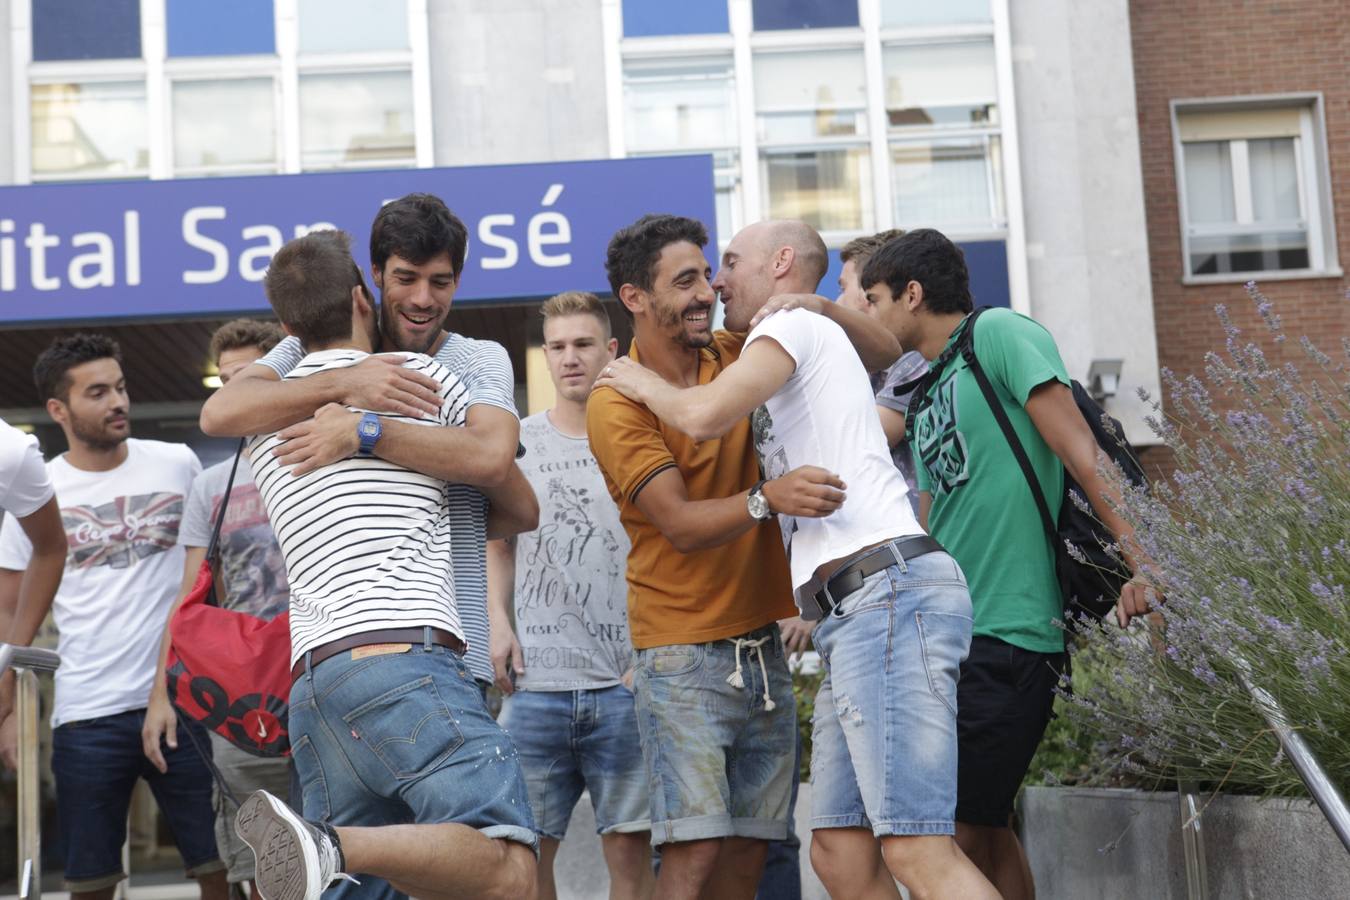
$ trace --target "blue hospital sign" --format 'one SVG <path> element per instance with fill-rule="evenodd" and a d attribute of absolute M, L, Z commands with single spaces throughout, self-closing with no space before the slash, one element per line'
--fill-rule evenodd
<path fill-rule="evenodd" d="M 368 272 L 368 227 L 381 204 L 413 191 L 440 195 L 469 229 L 469 254 L 456 302 L 544 296 L 567 288 L 609 293 L 604 267 L 605 249 L 612 232 L 649 212 L 667 212 L 699 219 L 710 228 L 709 261 L 716 255 L 714 188 L 710 155 L 543 164 L 180 180 L 40 185 L 0 188 L 0 323 L 235 313 L 269 308 L 260 284 L 272 255 L 287 241 L 313 230 L 336 227 L 351 233 L 358 262 Z"/>

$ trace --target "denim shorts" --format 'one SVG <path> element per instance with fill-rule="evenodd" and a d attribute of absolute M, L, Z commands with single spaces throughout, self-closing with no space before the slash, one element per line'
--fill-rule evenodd
<path fill-rule="evenodd" d="M 475 681 L 458 655 L 443 647 L 418 645 L 406 651 L 352 659 L 353 651 L 340 653 L 306 670 L 291 688 L 289 725 L 304 817 L 338 826 L 459 823 L 476 829 L 487 837 L 507 839 L 538 848 L 525 785 L 513 741 L 488 714 Z M 328 898 L 393 896 L 392 887 L 377 879 L 361 875 L 361 887 L 345 881 L 327 893 Z"/>
<path fill-rule="evenodd" d="M 649 786 L 653 844 L 738 836 L 767 840 L 785 839 L 795 757 L 796 714 L 790 674 L 776 623 L 742 636 L 740 640 L 761 641 L 756 648 L 729 639 L 694 645 L 676 645 L 637 650 L 634 682 L 639 731 Z M 739 670 L 740 688 L 727 680 Z"/>
<path fill-rule="evenodd" d="M 649 804 L 646 774 L 640 751 L 634 695 L 621 684 L 599 689 L 551 691 L 519 691 L 506 698 L 500 720 L 516 744 L 540 836 L 562 840 L 572 812 L 584 789 L 589 791 L 599 834 L 642 832 L 649 830 Z"/>
<path fill-rule="evenodd" d="M 957 784 L 957 688 L 960 666 L 969 649 L 972 629 L 971 604 L 964 576 L 948 554 L 935 551 L 892 566 L 865 579 L 861 587 L 841 600 L 834 613 L 822 619 L 812 637 L 828 672 L 816 696 L 811 767 L 813 805 L 812 828 L 867 827 L 877 836 L 953 834 Z"/>
<path fill-rule="evenodd" d="M 59 828 L 65 850 L 64 873 L 68 890 L 86 893 L 113 886 L 124 878 L 122 854 L 132 793 L 138 778 L 146 780 L 171 831 L 189 875 L 196 876 L 223 869 L 215 841 L 211 774 L 193 743 L 194 737 L 204 753 L 211 753 L 207 733 L 198 724 L 178 722 L 178 749 L 161 744 L 168 771 L 161 774 L 144 755 L 141 734 L 146 710 L 139 709 L 92 719 L 64 723 L 54 730 L 52 764 L 56 787 Z"/>

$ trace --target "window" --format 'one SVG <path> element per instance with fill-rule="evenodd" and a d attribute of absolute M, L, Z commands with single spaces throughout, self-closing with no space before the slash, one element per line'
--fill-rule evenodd
<path fill-rule="evenodd" d="M 410 75 L 406 72 L 371 72 L 346 74 L 302 75 L 300 80 L 301 140 L 302 167 L 307 170 L 327 168 L 412 164 L 415 156 Z"/>
<path fill-rule="evenodd" d="M 624 90 L 626 142 L 630 151 L 667 151 L 677 149 L 716 149 L 734 147 L 737 142 L 734 72 L 731 56 L 720 56 L 630 61 L 624 69 Z"/>
<path fill-rule="evenodd" d="M 883 48 L 886 116 L 890 146 L 894 224 L 900 227 L 928 226 L 965 233 L 996 230 L 1004 226 L 1001 153 L 999 147 L 997 91 L 992 38 L 955 41 L 887 44 Z"/>
<path fill-rule="evenodd" d="M 141 57 L 141 21 L 139 0 L 36 0 L 32 4 L 32 60 L 39 62 L 43 61 L 137 59 Z"/>
<path fill-rule="evenodd" d="M 728 238 L 739 224 L 739 163 L 734 70 L 731 55 L 720 55 L 629 60 L 624 69 L 625 142 L 629 156 L 687 151 L 714 154 L 718 234 Z"/>
<path fill-rule="evenodd" d="M 871 229 L 873 223 L 870 158 L 867 146 L 866 83 L 862 53 L 855 49 L 782 52 L 761 51 L 754 58 L 754 74 L 757 136 L 761 149 L 761 179 L 764 199 L 762 213 L 771 218 L 800 218 L 822 231 Z"/>
<path fill-rule="evenodd" d="M 1243 279 L 1257 273 L 1324 273 L 1336 269 L 1325 148 L 1318 97 L 1297 101 L 1180 102 L 1173 105 L 1183 223 L 1183 249 L 1186 278 L 1203 281 Z"/>
<path fill-rule="evenodd" d="M 1002 217 L 1001 161 L 996 137 L 892 143 L 891 152 L 893 183 L 894 221 L 901 227 L 935 225 L 947 230 L 962 231 L 987 230 Z"/>
<path fill-rule="evenodd" d="M 178 81 L 172 85 L 173 164 L 175 175 L 244 174 L 276 171 L 278 159 L 275 84 L 272 78 L 247 78 L 226 80 Z"/>
<path fill-rule="evenodd" d="M 405 50 L 409 48 L 407 0 L 299 0 L 298 12 L 299 26 L 299 49 L 301 54 L 351 52 L 366 52 L 386 50 Z"/>
<path fill-rule="evenodd" d="M 887 45 L 883 50 L 886 108 L 889 127 L 894 130 L 915 127 L 957 128 L 979 127 L 997 122 L 996 88 L 993 41 L 987 39 L 965 42 Z"/>
<path fill-rule="evenodd" d="M 990 0 L 946 0 L 940 3 L 927 3 L 914 0 L 881 0 L 881 23 L 883 27 L 925 27 L 990 23 L 992 19 Z"/>
<path fill-rule="evenodd" d="M 727 0 L 686 0 L 680 3 L 666 3 L 655 0 L 623 0 L 622 8 L 624 37 L 633 37 L 704 34 L 726 34 L 729 29 L 728 7 Z"/>
<path fill-rule="evenodd" d="M 200 0 L 166 0 L 167 50 L 170 57 L 245 55 L 275 53 L 274 0 L 231 0 L 227 3 L 207 2 Z"/>
<path fill-rule="evenodd" d="M 149 172 L 149 141 L 145 84 L 143 80 L 76 83 L 37 84 L 32 87 L 31 100 L 32 157 L 31 168 L 34 181 L 53 178 L 118 178 L 147 176 Z"/>
<path fill-rule="evenodd" d="M 753 22 L 755 31 L 786 30 L 837 27 L 857 27 L 859 23 L 857 0 L 753 0 Z"/>
<path fill-rule="evenodd" d="M 31 60 L 15 52 L 13 72 L 28 87 L 27 135 L 20 124 L 18 140 L 30 147 L 21 157 L 16 180 L 195 177 L 379 166 L 401 167 L 430 162 L 430 124 L 414 120 L 415 98 L 425 96 L 428 67 L 424 0 L 148 0 L 147 8 L 164 13 L 141 18 L 142 0 L 17 0 L 31 4 L 31 29 L 16 32 L 19 50 L 31 42 Z"/>

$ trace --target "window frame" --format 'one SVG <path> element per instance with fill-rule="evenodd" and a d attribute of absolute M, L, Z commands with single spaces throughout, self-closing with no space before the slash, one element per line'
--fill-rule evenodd
<path fill-rule="evenodd" d="M 1319 91 L 1206 98 L 1182 98 L 1170 100 L 1169 107 L 1180 240 L 1182 285 L 1196 285 L 1332 278 L 1344 275 L 1339 261 L 1330 173 L 1324 95 Z M 1190 223 L 1181 121 L 1188 114 L 1292 109 L 1300 112 L 1300 133 L 1295 139 L 1295 162 L 1299 180 L 1299 198 L 1307 233 L 1309 266 L 1301 269 L 1261 270 L 1227 273 L 1193 274 L 1191 267 L 1191 241 L 1195 227 Z M 1199 227 L 1209 234 L 1248 234 L 1254 229 L 1239 226 L 1235 228 Z M 1243 186 L 1234 185 L 1235 199 L 1251 188 L 1249 183 Z M 1231 147 L 1257 138 L 1224 139 Z M 1242 168 L 1242 161 L 1231 162 L 1236 174 Z"/>
<path fill-rule="evenodd" d="M 728 0 L 729 32 L 709 35 L 623 36 L 621 0 L 600 0 L 602 25 L 606 35 L 606 65 L 610 155 L 615 158 L 642 155 L 627 148 L 623 102 L 624 67 L 629 60 L 732 53 L 738 101 L 739 173 L 730 208 L 735 226 L 767 216 L 768 189 L 761 181 L 761 164 L 767 150 L 867 147 L 871 195 L 864 200 L 871 205 L 871 224 L 877 230 L 895 227 L 892 147 L 967 137 L 998 142 L 1000 171 L 986 171 L 991 190 L 1002 191 L 987 226 L 961 225 L 946 231 L 956 241 L 1003 241 L 1008 248 L 1010 288 L 1015 309 L 1027 307 L 1024 266 L 1018 261 L 1026 236 L 1022 219 L 1020 157 L 1017 146 L 1016 97 L 1011 95 L 1011 39 L 1006 0 L 991 0 L 991 22 L 946 25 L 881 26 L 880 0 L 859 0 L 859 25 L 854 27 L 767 31 L 754 31 L 751 0 Z M 753 75 L 754 56 L 763 51 L 856 49 L 862 51 L 867 84 L 865 136 L 825 137 L 813 142 L 759 142 Z M 889 45 L 961 42 L 982 39 L 993 40 L 995 95 L 1000 121 L 981 128 L 923 128 L 896 134 L 886 126 L 882 49 Z M 837 248 L 851 238 L 871 232 L 865 228 L 822 234 L 828 246 Z M 719 231 L 719 242 L 723 247 L 732 237 Z"/>
<path fill-rule="evenodd" d="M 167 52 L 167 5 L 165 0 L 140 0 L 142 53 L 141 59 L 49 61 L 33 62 L 31 0 L 16 0 L 11 6 L 11 96 L 15 125 L 12 136 L 15 184 L 111 180 L 105 175 L 58 174 L 33 176 L 31 90 L 33 85 L 101 81 L 141 81 L 146 88 L 149 160 L 148 173 L 129 177 L 154 180 L 237 175 L 389 168 L 420 168 L 434 166 L 434 141 L 430 77 L 428 0 L 407 0 L 409 49 L 303 54 L 299 52 L 298 0 L 274 0 L 275 54 L 168 57 Z M 372 161 L 363 165 L 307 170 L 301 165 L 299 87 L 301 74 L 356 74 L 389 70 L 409 72 L 412 94 L 414 155 Z M 230 80 L 271 76 L 275 92 L 277 159 L 275 168 L 223 166 L 175 173 L 173 155 L 172 87 L 176 81 Z"/>

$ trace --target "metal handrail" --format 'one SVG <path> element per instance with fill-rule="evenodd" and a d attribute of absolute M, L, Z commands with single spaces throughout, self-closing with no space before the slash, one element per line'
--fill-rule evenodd
<path fill-rule="evenodd" d="M 21 900 L 38 900 L 41 893 L 41 845 L 39 779 L 38 717 L 39 699 L 37 672 L 54 672 L 60 665 L 60 654 L 49 650 L 0 643 L 0 675 L 11 668 L 15 669 L 18 760 L 17 778 L 18 808 L 18 895 Z"/>
<path fill-rule="evenodd" d="M 1271 694 L 1252 680 L 1250 667 L 1240 657 L 1237 661 L 1242 683 L 1257 705 L 1266 721 L 1279 739 L 1281 747 L 1345 848 L 1350 852 L 1350 810 L 1340 792 L 1328 776 L 1300 734 L 1290 724 L 1282 708 Z"/>
<path fill-rule="evenodd" d="M 11 667 L 30 669 L 36 671 L 53 672 L 60 666 L 60 657 L 57 652 L 46 649 L 0 643 L 0 673 Z"/>

